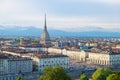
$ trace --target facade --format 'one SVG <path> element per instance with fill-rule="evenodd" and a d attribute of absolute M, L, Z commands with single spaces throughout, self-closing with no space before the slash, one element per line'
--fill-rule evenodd
<path fill-rule="evenodd" d="M 105 65 L 110 65 L 110 55 L 109 54 L 97 53 L 91 52 L 87 55 L 89 55 L 89 62 L 94 64 Z"/>
<path fill-rule="evenodd" d="M 16 79 L 16 75 L 0 75 L 0 80 L 15 80 Z"/>
<path fill-rule="evenodd" d="M 9 59 L 8 62 L 8 73 L 12 74 L 21 73 L 32 72 L 33 68 L 32 65 L 33 67 L 32 62 L 32 60 L 31 59 L 23 58 L 18 59 L 20 58 L 16 59 Z"/>
<path fill-rule="evenodd" d="M 120 54 L 113 54 L 115 55 L 111 54 L 110 57 L 110 65 L 115 65 L 118 66 L 116 65 L 120 66 Z"/>
<path fill-rule="evenodd" d="M 89 56 L 88 58 L 90 63 L 102 65 L 115 66 L 119 66 L 120 65 L 119 61 L 120 63 L 120 51 L 116 50 L 118 51 L 114 50 L 110 51 L 106 51 L 96 50 L 94 49 L 93 51 L 87 52 Z"/>
<path fill-rule="evenodd" d="M 14 49 L 16 50 L 12 49 L 13 50 L 9 49 L 3 50 L 4 53 L 14 55 L 14 56 L 27 57 L 31 58 L 34 62 L 35 66 L 37 63 L 38 68 L 40 71 L 45 67 L 50 65 L 51 66 L 58 65 L 57 62 L 57 61 L 61 62 L 62 60 L 63 59 L 65 59 L 65 56 L 64 58 L 58 57 L 49 57 L 49 53 L 53 55 L 64 55 L 68 56 L 69 59 L 74 60 L 78 62 L 88 62 L 93 64 L 104 65 L 112 66 L 114 65 L 118 66 L 116 65 L 120 65 L 120 49 L 118 48 L 114 48 L 110 50 L 111 49 L 102 49 L 104 50 L 100 49 L 94 48 L 83 51 L 84 50 L 74 49 L 67 49 L 52 47 L 48 47 L 50 48 L 43 48 L 43 52 L 35 49 L 37 49 L 38 48 L 33 48 L 36 50 L 32 50 L 31 48 L 30 52 L 27 48 L 27 50 L 25 49 L 16 49 L 18 50 Z M 0 69 L 2 74 L 3 73 L 5 73 L 1 71 L 4 70 L 6 72 L 4 69 L 5 66 L 6 67 L 5 69 L 9 67 L 6 66 L 7 62 L 8 61 L 2 60 L 0 62 L 2 64 L 4 64 L 0 66 L 3 67 L 3 68 Z M 35 53 L 41 53 L 45 55 L 42 55 L 43 57 L 40 56 L 39 58 L 39 55 L 35 55 Z M 64 60 L 66 62 L 63 62 L 63 64 L 66 63 L 67 60 Z M 56 64 L 52 64 L 53 61 Z M 42 62 L 47 61 L 44 63 Z M 23 64 L 21 65 L 24 65 L 24 61 Z M 63 65 L 61 63 L 59 64 Z M 12 65 L 12 60 L 11 63 Z M 45 56 L 47 57 L 44 57 Z"/>
<path fill-rule="evenodd" d="M 40 42 L 40 44 L 42 44 L 46 46 L 50 46 L 51 44 L 51 42 L 49 34 L 47 30 L 46 21 L 46 14 L 45 17 L 45 22 L 44 29 L 41 35 Z"/>
<path fill-rule="evenodd" d="M 69 67 L 69 57 L 64 55 L 47 55 L 43 54 L 38 57 L 39 56 L 37 56 L 32 59 L 37 63 L 38 67 L 38 71 L 42 71 L 45 67 L 49 66 L 52 67 L 57 66 L 61 66 L 66 69 L 70 68 Z"/>
<path fill-rule="evenodd" d="M 61 47 L 61 48 L 65 46 L 78 46 L 78 40 L 62 40 L 60 41 L 56 41 L 55 46 L 56 47 Z"/>
<path fill-rule="evenodd" d="M 0 75 L 7 74 L 8 72 L 8 64 L 6 59 L 4 59 L 0 58 Z"/>
<path fill-rule="evenodd" d="M 89 46 L 95 46 L 96 48 L 97 44 L 98 43 L 91 43 L 89 42 L 84 45 Z"/>
<path fill-rule="evenodd" d="M 77 50 L 71 50 L 63 49 L 62 52 L 63 50 L 63 55 L 66 55 L 70 57 L 70 59 L 80 62 L 85 62 L 86 60 L 86 56 L 87 56 L 85 51 Z"/>
<path fill-rule="evenodd" d="M 49 47 L 48 50 L 49 53 L 53 53 L 62 54 L 62 49 L 60 48 Z"/>
<path fill-rule="evenodd" d="M 117 50 L 113 49 L 109 51 L 105 50 L 106 51 L 95 48 L 91 48 L 93 49 L 82 51 L 84 50 L 74 50 L 64 49 L 58 48 L 54 48 L 50 47 L 52 48 L 48 48 L 48 52 L 53 53 L 67 55 L 70 59 L 75 60 L 79 62 L 88 62 L 93 64 L 104 65 L 112 66 L 115 65 L 120 65 L 119 61 L 120 63 L 120 49 L 116 48 L 116 49 Z"/>
<path fill-rule="evenodd" d="M 51 47 L 49 49 L 48 47 L 48 52 L 51 53 L 61 54 L 66 55 L 71 59 L 81 62 L 84 62 L 86 60 L 86 56 L 87 56 L 86 52 L 82 50 L 76 50 L 64 49 Z"/>
<path fill-rule="evenodd" d="M 0 75 L 11 74 L 15 74 L 28 72 L 32 72 L 33 68 L 32 65 L 33 67 L 32 60 L 27 58 L 22 58 L 8 55 L 6 57 L 6 54 L 2 54 L 1 56 L 0 54 Z"/>

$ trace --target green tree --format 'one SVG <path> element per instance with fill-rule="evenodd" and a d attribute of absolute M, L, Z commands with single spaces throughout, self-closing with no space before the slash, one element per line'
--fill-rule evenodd
<path fill-rule="evenodd" d="M 120 80 L 120 71 L 114 74 L 110 74 L 107 78 L 107 80 Z"/>
<path fill-rule="evenodd" d="M 58 66 L 56 67 L 46 67 L 43 71 L 43 75 L 38 78 L 38 80 L 71 80 L 71 79 L 67 74 L 66 72 L 62 67 Z"/>
<path fill-rule="evenodd" d="M 120 71 L 118 72 L 117 72 L 113 78 L 113 80 L 120 80 Z"/>
<path fill-rule="evenodd" d="M 22 80 L 22 78 L 20 77 L 16 77 L 16 80 Z"/>
<path fill-rule="evenodd" d="M 80 80 L 89 80 L 87 76 L 83 73 L 82 75 L 81 73 Z"/>
<path fill-rule="evenodd" d="M 92 76 L 92 80 L 106 80 L 107 76 L 110 76 L 108 75 L 112 73 L 112 71 L 108 68 L 100 68 L 94 72 Z"/>
<path fill-rule="evenodd" d="M 110 74 L 107 78 L 107 80 L 114 80 L 115 76 L 115 74 Z"/>

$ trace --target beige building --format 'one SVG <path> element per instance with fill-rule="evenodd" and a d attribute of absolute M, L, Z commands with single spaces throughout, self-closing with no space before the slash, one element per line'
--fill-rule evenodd
<path fill-rule="evenodd" d="M 88 60 L 89 60 L 90 63 L 104 65 L 112 66 L 116 65 L 120 65 L 120 52 L 115 50 L 109 51 L 103 51 L 98 49 L 94 49 L 90 51 L 87 51 L 87 52 L 89 56 Z"/>
<path fill-rule="evenodd" d="M 84 51 L 80 50 L 71 50 L 63 49 L 62 51 L 64 56 L 65 55 L 66 55 L 70 57 L 70 59 L 82 62 L 85 62 L 86 60 L 86 53 Z"/>
<path fill-rule="evenodd" d="M 97 43 L 93 42 L 89 42 L 84 45 L 88 46 L 97 46 Z"/>
<path fill-rule="evenodd" d="M 81 50 L 77 50 L 65 49 L 57 48 L 53 47 L 49 47 L 51 48 L 48 48 L 48 52 L 51 53 L 61 54 L 66 55 L 71 59 L 73 60 L 80 61 L 82 62 L 86 60 L 86 56 L 87 56 L 86 52 Z"/>
<path fill-rule="evenodd" d="M 109 65 L 107 66 L 112 65 L 120 65 L 120 49 L 116 48 L 111 49 L 113 50 L 108 50 L 108 52 L 106 48 L 106 50 L 101 50 L 96 48 L 92 48 L 94 49 L 84 51 L 80 50 L 76 50 L 66 49 L 54 48 L 50 47 L 52 48 L 48 48 L 48 52 L 52 53 L 61 54 L 62 52 L 63 55 L 67 55 L 70 59 L 75 60 L 81 62 L 87 62 L 95 64 L 104 65 Z"/>
<path fill-rule="evenodd" d="M 62 54 L 62 50 L 63 49 L 59 48 L 50 47 L 47 49 L 49 53 L 51 53 Z"/>

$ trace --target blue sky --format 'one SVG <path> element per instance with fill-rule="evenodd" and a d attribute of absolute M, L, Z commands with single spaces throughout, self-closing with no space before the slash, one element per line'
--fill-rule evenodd
<path fill-rule="evenodd" d="M 86 29 L 88 29 L 88 32 L 90 28 L 97 29 L 105 29 L 111 31 L 120 31 L 120 0 L 0 0 L 0 25 L 8 25 L 15 26 L 13 25 L 22 26 L 35 26 L 41 28 L 43 28 L 44 22 L 44 15 L 46 12 L 47 16 L 47 25 L 49 29 L 56 29 L 68 31 L 80 31 Z"/>

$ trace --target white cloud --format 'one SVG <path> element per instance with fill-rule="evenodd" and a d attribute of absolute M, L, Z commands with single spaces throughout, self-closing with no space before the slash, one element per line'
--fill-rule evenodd
<path fill-rule="evenodd" d="M 110 4 L 120 4 L 120 0 L 92 0 L 90 1 L 97 2 Z"/>
<path fill-rule="evenodd" d="M 81 30 L 82 27 L 89 26 L 94 26 L 108 29 L 113 28 L 115 28 L 120 27 L 120 20 L 117 21 L 116 19 L 112 19 L 112 18 L 107 19 L 99 17 L 94 17 L 86 16 L 88 17 L 82 16 L 77 16 L 79 17 L 72 16 L 74 17 L 68 16 L 51 16 L 49 13 L 47 16 L 47 22 L 48 28 L 53 29 L 57 29 L 69 31 L 77 31 Z M 7 25 L 13 25 L 28 26 L 36 26 L 42 28 L 43 28 L 44 22 L 44 14 L 36 15 L 32 14 L 34 15 L 26 14 L 15 14 L 10 16 L 8 15 L 1 16 L 0 20 L 0 24 Z"/>
<path fill-rule="evenodd" d="M 80 16 L 82 17 L 48 17 L 47 23 L 48 21 L 48 26 L 49 28 L 60 29 L 70 31 L 79 31 L 80 29 L 81 28 L 87 26 L 93 26 L 102 28 L 107 29 L 111 29 L 115 28 L 115 29 L 119 27 L 120 27 L 120 23 L 119 22 L 115 22 L 107 20 L 103 19 L 105 18 L 101 19 L 100 17 L 94 17 L 96 18 L 92 17 L 86 17 Z"/>
<path fill-rule="evenodd" d="M 66 0 L 64 1 L 71 2 L 86 2 L 97 3 L 101 3 L 113 5 L 119 5 L 120 4 L 120 0 Z"/>
<path fill-rule="evenodd" d="M 104 18 L 96 17 L 86 17 L 82 16 L 76 17 L 65 17 L 59 16 L 61 17 L 55 16 L 47 15 L 47 25 L 49 29 L 55 29 L 69 31 L 80 31 L 84 29 L 83 27 L 92 27 L 90 26 L 95 27 L 97 27 L 113 31 L 117 31 L 120 30 L 120 29 L 117 29 L 120 27 L 120 23 L 118 22 L 110 21 L 107 19 L 106 21 Z M 44 24 L 44 15 L 42 16 L 28 16 L 30 15 L 26 16 L 26 15 L 24 16 L 15 16 L 18 18 L 14 19 L 14 18 L 11 20 L 6 21 L 2 22 L 7 24 L 6 25 L 11 25 L 26 26 L 35 26 L 39 28 L 43 28 Z M 88 30 L 84 30 L 84 31 L 88 31 L 90 29 L 88 28 Z M 110 20 L 112 20 L 111 18 Z M 6 24 L 2 24 L 4 25 Z"/>
<path fill-rule="evenodd" d="M 42 28 L 44 24 L 44 12 L 43 8 L 46 6 L 41 2 L 40 4 L 36 4 L 38 0 L 35 0 L 36 3 L 32 0 L 4 0 L 0 0 L 0 24 L 7 25 L 12 25 L 29 26 L 36 26 Z M 120 27 L 120 19 L 112 19 L 111 17 L 106 19 L 102 17 L 85 16 L 77 16 L 77 18 L 74 14 L 73 17 L 69 16 L 68 17 L 66 13 L 65 12 L 66 16 L 59 16 L 52 14 L 52 15 L 48 13 L 47 18 L 48 28 L 58 29 L 63 30 L 77 31 L 81 30 L 79 29 L 85 26 L 95 26 L 108 29 L 117 29 L 115 28 Z M 71 1 L 91 2 L 99 3 L 112 4 L 110 5 L 116 4 L 120 4 L 120 0 L 66 0 L 66 1 L 70 2 Z M 32 1 L 34 2 L 32 3 L 31 1 Z M 48 5 L 47 7 L 49 7 Z M 64 2 L 65 0 L 63 1 Z"/>

